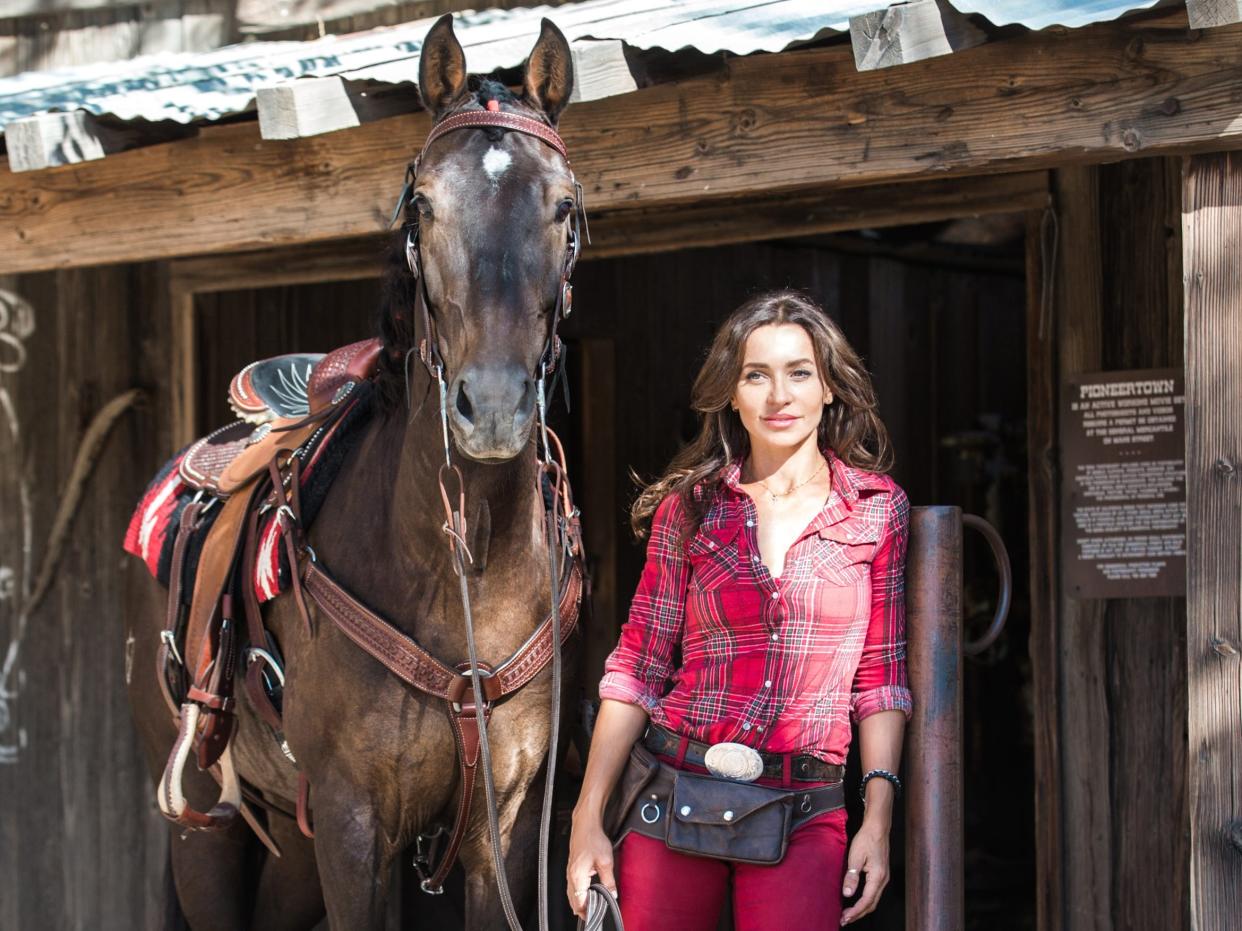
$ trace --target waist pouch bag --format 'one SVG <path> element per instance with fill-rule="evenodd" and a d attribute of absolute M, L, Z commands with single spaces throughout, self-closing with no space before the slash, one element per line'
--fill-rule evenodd
<path fill-rule="evenodd" d="M 674 778 L 666 837 L 667 848 L 677 852 L 755 864 L 775 864 L 783 858 L 791 826 L 795 792 L 679 771 Z"/>
<path fill-rule="evenodd" d="M 807 821 L 844 806 L 843 784 L 835 783 L 811 789 L 789 790 L 739 782 L 677 770 L 663 763 L 639 742 L 632 750 L 629 761 L 605 809 L 603 828 L 616 846 L 632 831 L 662 841 L 672 850 L 693 855 L 754 864 L 774 864 L 783 859 L 789 834 Z"/>
<path fill-rule="evenodd" d="M 611 795 L 604 811 L 603 826 L 608 837 L 619 843 L 627 832 L 627 822 L 634 813 L 635 803 L 639 796 L 655 778 L 662 768 L 658 758 L 639 742 L 632 747 L 628 763 Z"/>

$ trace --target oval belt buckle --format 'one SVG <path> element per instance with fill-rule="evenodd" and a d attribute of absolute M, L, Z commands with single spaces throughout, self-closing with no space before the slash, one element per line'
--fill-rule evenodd
<path fill-rule="evenodd" d="M 763 774 L 763 761 L 759 751 L 740 743 L 725 742 L 714 744 L 707 749 L 704 758 L 704 764 L 710 773 L 718 777 L 743 782 L 752 782 Z"/>

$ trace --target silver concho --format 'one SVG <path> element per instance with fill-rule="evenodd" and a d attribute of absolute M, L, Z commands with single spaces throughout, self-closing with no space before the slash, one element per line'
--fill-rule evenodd
<path fill-rule="evenodd" d="M 726 742 L 712 745 L 705 753 L 704 763 L 710 773 L 719 777 L 736 781 L 749 782 L 753 781 L 763 774 L 763 761 L 757 750 L 739 743 Z"/>

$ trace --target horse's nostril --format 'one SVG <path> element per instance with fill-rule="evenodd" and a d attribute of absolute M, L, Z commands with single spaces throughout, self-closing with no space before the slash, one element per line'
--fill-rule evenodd
<path fill-rule="evenodd" d="M 461 416 L 468 422 L 473 422 L 473 407 L 466 392 L 465 384 L 464 382 L 459 385 L 456 401 L 457 409 Z"/>

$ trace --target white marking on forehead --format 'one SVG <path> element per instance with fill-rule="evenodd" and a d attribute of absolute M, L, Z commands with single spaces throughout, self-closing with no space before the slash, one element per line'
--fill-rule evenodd
<path fill-rule="evenodd" d="M 497 182 L 511 164 L 511 156 L 503 150 L 493 146 L 484 155 L 482 164 L 485 172 L 493 183 Z"/>

